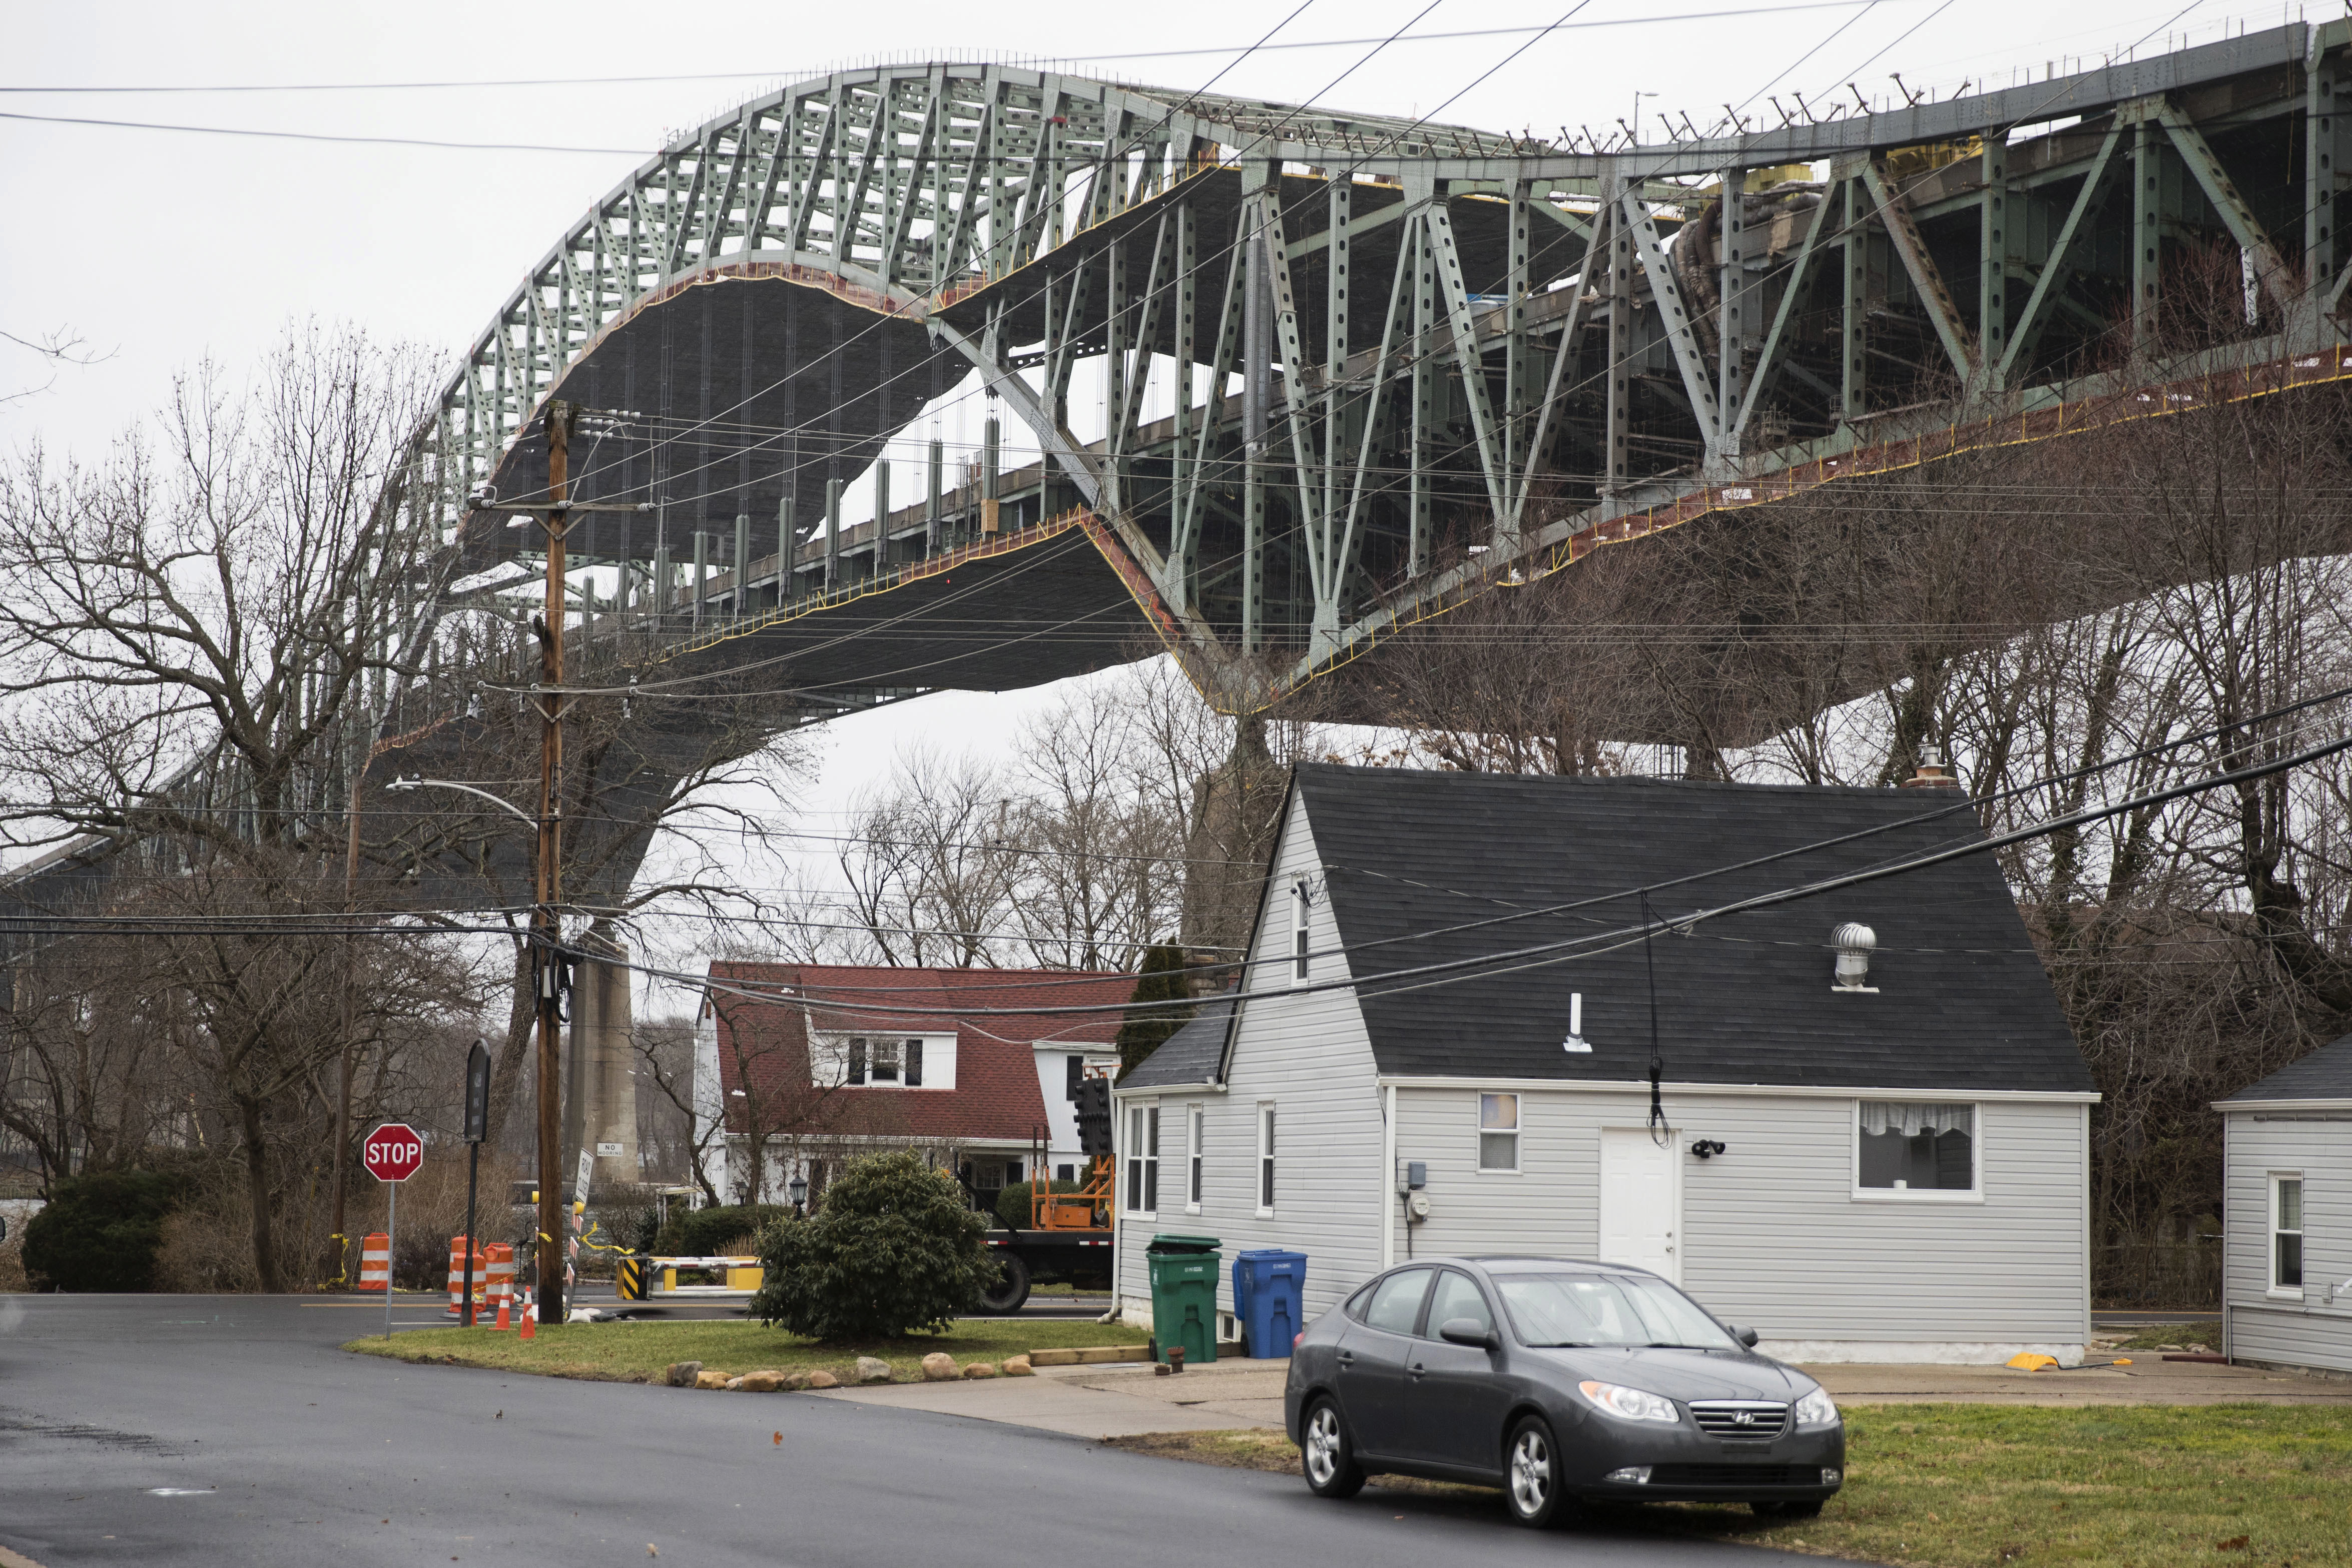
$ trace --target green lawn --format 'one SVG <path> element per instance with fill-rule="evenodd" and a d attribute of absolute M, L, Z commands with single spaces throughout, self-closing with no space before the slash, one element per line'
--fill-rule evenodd
<path fill-rule="evenodd" d="M 2169 1348 L 2218 1353 L 2221 1347 L 2221 1322 L 2218 1318 L 2164 1325 L 2145 1330 L 2116 1343 L 2115 1348 L 2122 1354 L 2160 1352 Z"/>
<path fill-rule="evenodd" d="M 1665 1504 L 1630 1511 L 1629 1518 L 1663 1533 L 1704 1535 L 1887 1563 L 1966 1568 L 2057 1563 L 2086 1568 L 2352 1563 L 2352 1413 L 2328 1408 L 2260 1406 L 2044 1407 L 1948 1405 L 1871 1406 L 1848 1411 L 1849 1483 L 1818 1519 L 1781 1522 L 1760 1521 L 1743 1509 Z M 1277 1433 L 1161 1434 L 1113 1445 L 1213 1463 L 1297 1472 L 1297 1451 Z"/>
<path fill-rule="evenodd" d="M 962 1363 L 994 1362 L 1040 1348 L 1144 1343 L 1146 1336 L 1133 1328 L 1079 1320 L 962 1320 L 946 1333 L 892 1341 L 818 1343 L 742 1320 L 621 1322 L 545 1325 L 527 1343 L 513 1332 L 456 1328 L 427 1329 L 351 1341 L 345 1350 L 407 1361 L 464 1365 L 588 1379 L 635 1382 L 659 1381 L 668 1364 L 694 1360 L 730 1375 L 759 1369 L 826 1369 L 847 1383 L 856 1357 L 868 1354 L 888 1361 L 897 1378 L 919 1377 L 921 1357 L 943 1350 Z"/>

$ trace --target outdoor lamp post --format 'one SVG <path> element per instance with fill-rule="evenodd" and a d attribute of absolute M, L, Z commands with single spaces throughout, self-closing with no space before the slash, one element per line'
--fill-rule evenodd
<path fill-rule="evenodd" d="M 796 1173 L 790 1179 L 787 1185 L 788 1197 L 793 1207 L 797 1217 L 804 1217 L 804 1203 L 808 1191 L 808 1184 L 804 1176 Z"/>
<path fill-rule="evenodd" d="M 392 791 L 434 789 L 462 792 L 498 807 L 535 833 L 537 883 L 531 923 L 539 1049 L 538 1052 L 536 1273 L 539 1309 L 550 1321 L 562 1322 L 565 1283 L 562 1249 L 557 1239 L 563 1234 L 559 1151 L 559 1047 L 557 1016 L 560 962 L 552 950 L 560 944 L 560 846 L 552 789 L 560 769 L 560 743 L 550 737 L 542 770 L 541 811 L 535 817 L 491 792 L 463 782 L 411 776 L 394 779 L 386 787 Z M 561 592 L 550 591 L 551 612 L 561 621 Z M 561 684 L 560 652 L 548 685 Z M 561 564 L 560 537 L 551 547 L 551 561 Z M 554 468 L 551 484 L 561 486 L 561 463 Z M 560 733 L 551 719 L 547 727 L 551 737 Z"/>

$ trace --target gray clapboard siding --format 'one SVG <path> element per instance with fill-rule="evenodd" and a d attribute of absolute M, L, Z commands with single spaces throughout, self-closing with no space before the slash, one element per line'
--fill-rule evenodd
<path fill-rule="evenodd" d="M 2087 1193 L 2083 1109 L 2076 1103 L 1994 1102 L 1979 1106 L 1982 1203 L 1856 1200 L 1852 1190 L 1853 1097 L 1726 1096 L 1685 1091 L 1666 1102 L 1681 1149 L 1701 1135 L 1727 1143 L 1730 1153 L 1704 1163 L 1683 1154 L 1683 1287 L 1722 1317 L 1759 1326 L 1773 1340 L 2080 1342 L 2089 1327 L 2083 1238 Z M 1398 1090 L 1398 1158 L 1427 1162 L 1432 1218 L 1413 1229 L 1412 1247 L 1423 1255 L 1527 1250 L 1590 1258 L 1597 1248 L 1601 1129 L 1644 1125 L 1646 1095 L 1591 1090 L 1521 1091 L 1521 1174 L 1480 1173 L 1476 1168 L 1477 1090 L 1402 1086 Z M 1406 1256 L 1402 1224 L 1392 1218 L 1397 1259 Z"/>
<path fill-rule="evenodd" d="M 1311 1319 L 1378 1269 L 1376 1205 L 1381 1200 L 1383 1129 L 1370 1046 L 1352 991 L 1340 988 L 1292 997 L 1285 984 L 1291 939 L 1289 892 L 1293 873 L 1318 877 L 1321 866 L 1301 797 L 1294 792 L 1253 948 L 1252 990 L 1239 1026 L 1243 1041 L 1223 1092 L 1164 1090 L 1155 1096 L 1161 1109 L 1160 1206 L 1152 1218 L 1120 1214 L 1118 1291 L 1122 1298 L 1149 1301 L 1143 1245 L 1158 1231 L 1215 1235 L 1228 1266 L 1219 1286 L 1220 1307 L 1231 1311 L 1230 1261 L 1238 1250 L 1281 1246 L 1308 1254 L 1304 1310 Z M 1276 1106 L 1276 1202 L 1271 1218 L 1257 1214 L 1256 1107 L 1265 1100 Z M 1186 1213 L 1184 1200 L 1184 1111 L 1196 1103 L 1206 1110 L 1202 1205 L 1198 1215 Z M 1327 900 L 1318 900 L 1309 916 L 1309 946 L 1319 951 L 1340 945 Z M 1345 958 L 1334 956 L 1314 959 L 1314 981 L 1346 977 Z M 1121 1098 L 1118 1134 L 1126 1158 L 1127 1106 L 1151 1103 L 1151 1096 Z"/>
<path fill-rule="evenodd" d="M 2227 1114 L 2224 1291 L 2229 1309 L 2229 1352 L 2235 1358 L 2352 1372 L 2352 1293 L 2328 1303 L 2327 1287 L 2352 1279 L 2352 1113 L 2233 1111 Z M 2274 1173 L 2300 1173 L 2304 1182 L 2304 1288 L 2299 1300 L 2270 1293 L 2270 1178 Z"/>

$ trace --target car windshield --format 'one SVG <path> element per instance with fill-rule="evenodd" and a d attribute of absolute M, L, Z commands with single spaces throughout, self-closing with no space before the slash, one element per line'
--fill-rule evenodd
<path fill-rule="evenodd" d="M 1736 1341 L 1688 1298 L 1662 1281 L 1630 1275 L 1545 1273 L 1496 1277 L 1496 1282 L 1517 1337 L 1529 1346 L 1683 1347 L 1713 1350 L 1739 1348 Z"/>

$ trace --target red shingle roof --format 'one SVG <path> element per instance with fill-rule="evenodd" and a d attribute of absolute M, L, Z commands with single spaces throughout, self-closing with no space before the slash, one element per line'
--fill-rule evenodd
<path fill-rule="evenodd" d="M 1114 1041 L 1136 980 L 1132 975 L 1039 970 L 951 969 L 715 962 L 708 969 L 712 981 L 749 983 L 767 994 L 787 991 L 805 1000 L 755 1000 L 719 988 L 709 993 L 718 1021 L 720 1086 L 730 1133 L 745 1131 L 745 1102 L 732 1096 L 746 1073 L 763 1104 L 762 1120 L 772 1130 L 790 1122 L 795 1103 L 824 1101 L 806 1109 L 832 1132 L 1025 1142 L 1048 1124 L 1034 1063 L 1034 1045 L 1049 1041 L 1079 1050 L 1105 1050 Z M 821 1034 L 861 1030 L 887 1034 L 956 1034 L 956 1088 L 949 1090 L 853 1087 L 820 1094 L 810 1088 L 807 1030 L 811 1016 Z M 971 1009 L 1103 1007 L 1098 1013 L 963 1016 Z"/>

